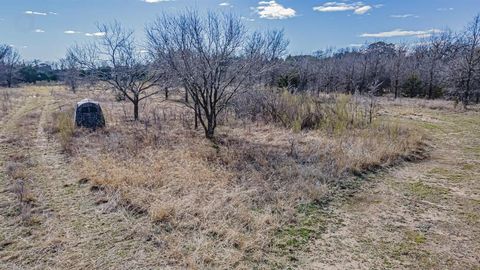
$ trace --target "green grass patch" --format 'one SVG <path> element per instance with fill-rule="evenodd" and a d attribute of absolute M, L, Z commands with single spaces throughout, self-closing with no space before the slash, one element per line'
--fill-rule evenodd
<path fill-rule="evenodd" d="M 477 168 L 480 167 L 480 166 L 475 164 L 470 163 L 466 163 L 462 165 L 462 169 L 464 170 L 473 171 Z"/>
<path fill-rule="evenodd" d="M 468 212 L 463 214 L 463 217 L 465 221 L 468 225 L 476 225 L 480 223 L 480 214 L 473 212 Z"/>
<path fill-rule="evenodd" d="M 275 246 L 278 252 L 285 254 L 289 254 L 293 251 L 302 249 L 309 241 L 316 238 L 324 232 L 326 227 L 326 221 L 329 215 L 324 211 L 322 210 L 320 205 L 313 203 L 303 204 L 297 207 L 297 222 L 289 225 L 279 230 L 276 235 L 275 240 Z"/>
<path fill-rule="evenodd" d="M 404 238 L 402 241 L 393 243 L 391 242 L 383 242 L 382 249 L 390 256 L 387 256 L 388 260 L 386 262 L 385 266 L 391 264 L 390 260 L 405 261 L 409 261 L 413 260 L 417 261 L 418 265 L 422 265 L 422 269 L 431 269 L 432 263 L 429 259 L 431 254 L 426 250 L 422 248 L 422 244 L 426 243 L 427 239 L 422 233 L 416 231 L 408 230 L 404 232 Z"/>
<path fill-rule="evenodd" d="M 421 244 L 425 243 L 427 239 L 426 238 L 423 234 L 415 231 L 407 231 L 406 233 L 406 237 L 410 242 L 414 242 L 416 244 Z"/>
<path fill-rule="evenodd" d="M 432 177 L 445 179 L 456 183 L 464 181 L 470 179 L 469 174 L 468 176 L 468 171 L 469 171 L 475 168 L 472 164 L 464 164 L 466 165 L 462 165 L 462 171 L 458 171 L 450 169 L 443 168 L 441 167 L 437 167 L 431 170 L 427 173 L 427 175 Z"/>
<path fill-rule="evenodd" d="M 439 130 L 440 132 L 441 128 L 439 125 L 428 122 L 419 122 L 419 125 L 424 128 L 431 131 L 438 130 Z"/>
<path fill-rule="evenodd" d="M 440 200 L 444 198 L 448 195 L 449 191 L 447 188 L 428 185 L 422 182 L 418 181 L 419 182 L 409 183 L 408 184 L 407 188 L 410 193 L 419 198 L 425 200 L 432 201 L 436 201 Z"/>

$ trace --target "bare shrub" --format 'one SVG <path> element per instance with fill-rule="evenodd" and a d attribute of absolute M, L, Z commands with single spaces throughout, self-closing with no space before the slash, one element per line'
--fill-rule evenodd
<path fill-rule="evenodd" d="M 355 96 L 339 94 L 340 95 L 325 95 L 317 96 L 306 93 L 300 94 L 292 94 L 287 91 L 276 92 L 268 90 L 254 92 L 255 95 L 243 96 L 237 99 L 234 107 L 237 117 L 248 118 L 255 121 L 256 119 L 260 118 L 267 122 L 279 123 L 283 127 L 291 129 L 296 132 L 303 130 L 322 129 L 331 134 L 340 134 L 348 130 L 358 128 L 365 128 L 371 125 L 378 112 L 378 105 L 375 99 L 376 98 L 356 95 Z"/>
<path fill-rule="evenodd" d="M 7 115 L 12 106 L 11 96 L 10 91 L 9 91 L 5 89 L 0 89 L 0 110 L 1 114 L 0 115 L 0 119 L 5 115 Z"/>

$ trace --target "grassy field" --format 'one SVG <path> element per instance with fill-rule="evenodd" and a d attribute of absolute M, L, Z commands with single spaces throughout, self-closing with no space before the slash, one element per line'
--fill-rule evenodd
<path fill-rule="evenodd" d="M 194 130 L 192 114 L 174 100 L 164 101 L 159 97 L 146 103 L 141 112 L 143 121 L 136 123 L 130 120 L 130 104 L 117 102 L 107 93 L 82 91 L 73 95 L 57 85 L 6 90 L 1 88 L 0 137 L 1 194 L 0 217 L 0 259 L 7 268 L 74 269 L 188 268 L 193 269 L 215 268 L 264 269 L 293 267 L 304 268 L 419 268 L 477 269 L 479 261 L 479 201 L 478 166 L 479 160 L 478 135 L 479 113 L 474 109 L 467 112 L 455 112 L 450 104 L 442 101 L 404 100 L 396 101 L 382 100 L 372 125 L 347 128 L 340 124 L 350 121 L 337 118 L 329 126 L 307 131 L 259 121 L 253 122 L 225 114 L 215 143 L 204 139 L 201 131 Z M 94 132 L 75 129 L 70 120 L 74 102 L 86 97 L 100 101 L 106 114 L 107 128 Z M 340 109 L 350 113 L 355 101 L 337 97 L 335 113 L 338 117 Z"/>

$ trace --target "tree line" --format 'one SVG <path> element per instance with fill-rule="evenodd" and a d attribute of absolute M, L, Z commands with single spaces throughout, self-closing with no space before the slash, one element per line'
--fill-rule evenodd
<path fill-rule="evenodd" d="M 413 44 L 396 44 L 379 41 L 356 48 L 330 49 L 317 51 L 309 55 L 285 55 L 288 44 L 283 32 L 278 30 L 258 32 L 250 32 L 239 17 L 229 14 L 210 13 L 202 15 L 195 11 L 188 11 L 174 15 L 163 14 L 146 26 L 144 43 L 135 39 L 134 31 L 117 22 L 97 25 L 98 31 L 105 34 L 93 42 L 75 45 L 68 49 L 66 56 L 57 63 L 50 65 L 37 62 L 26 63 L 21 61 L 18 52 L 8 45 L 0 46 L 0 83 L 9 87 L 20 82 L 33 83 L 44 80 L 61 80 L 75 92 L 81 84 L 101 83 L 114 91 L 118 99 L 131 102 L 134 108 L 133 119 L 139 120 L 139 104 L 144 100 L 161 92 L 168 98 L 169 88 L 182 88 L 185 93 L 184 104 L 194 111 L 196 124 L 200 123 L 207 138 L 213 138 L 218 116 L 228 107 L 236 96 L 262 86 L 272 89 L 281 89 L 295 93 L 308 93 L 313 94 L 337 92 L 355 94 L 383 95 L 389 94 L 394 97 L 441 98 L 451 99 L 462 103 L 465 108 L 472 102 L 480 103 L 480 15 L 475 16 L 462 31 L 454 32 L 449 30 L 437 31 Z"/>
<path fill-rule="evenodd" d="M 349 48 L 337 50 L 328 50 L 318 51 L 311 55 L 289 56 L 271 73 L 270 84 L 277 83 L 278 86 L 288 88 L 293 92 L 300 91 L 327 92 L 365 93 L 373 91 L 376 96 L 390 93 L 396 98 L 400 96 L 409 97 L 418 97 L 431 99 L 440 98 L 456 99 L 466 106 L 472 101 L 478 103 L 480 98 L 480 16 L 476 15 L 463 31 L 456 33 L 446 30 L 422 39 L 417 44 L 394 44 L 381 41 L 365 45 L 360 48 Z"/>
<path fill-rule="evenodd" d="M 0 86 L 9 87 L 13 87 L 20 83 L 32 83 L 34 84 L 41 81 L 46 81 L 50 82 L 59 80 L 59 71 L 55 64 L 43 63 L 37 60 L 31 61 L 22 61 L 20 54 L 14 47 L 7 45 L 0 44 Z"/>

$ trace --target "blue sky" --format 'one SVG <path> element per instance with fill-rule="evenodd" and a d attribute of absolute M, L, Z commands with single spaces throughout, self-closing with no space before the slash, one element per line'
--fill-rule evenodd
<path fill-rule="evenodd" d="M 264 29 L 283 28 L 290 43 L 289 52 L 293 54 L 308 53 L 329 47 L 341 47 L 352 46 L 378 40 L 394 42 L 412 41 L 448 27 L 454 30 L 461 30 L 480 10 L 480 0 L 370 0 L 360 1 L 280 0 L 272 1 L 232 0 L 173 0 L 169 1 L 161 0 L 0 0 L 0 43 L 10 44 L 16 47 L 25 59 L 57 60 L 63 56 L 67 47 L 75 43 L 97 38 L 95 23 L 117 20 L 136 30 L 138 38 L 142 40 L 145 24 L 152 21 L 156 15 L 165 12 L 177 12 L 189 7 L 203 11 L 212 10 L 222 10 L 236 13 L 244 19 L 246 25 L 252 29 Z"/>

